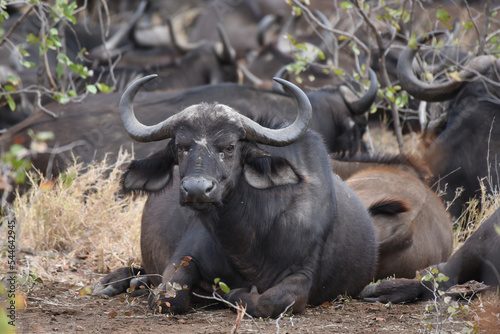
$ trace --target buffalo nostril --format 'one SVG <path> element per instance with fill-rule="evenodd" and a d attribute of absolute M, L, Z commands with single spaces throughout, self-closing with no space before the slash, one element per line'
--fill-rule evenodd
<path fill-rule="evenodd" d="M 207 197 L 216 189 L 216 185 L 214 181 L 201 177 L 193 177 L 183 180 L 181 186 L 181 190 L 186 194 L 194 197 L 194 198 L 206 196 Z"/>
<path fill-rule="evenodd" d="M 211 181 L 211 182 L 209 185 L 208 184 L 206 189 L 205 192 L 207 195 L 213 190 L 215 186 L 214 182 Z"/>

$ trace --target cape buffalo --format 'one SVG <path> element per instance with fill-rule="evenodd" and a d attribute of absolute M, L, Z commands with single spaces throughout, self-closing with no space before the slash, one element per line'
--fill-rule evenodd
<path fill-rule="evenodd" d="M 204 103 L 191 106 L 156 125 L 147 126 L 136 120 L 132 105 L 135 94 L 151 76 L 136 81 L 124 94 L 120 104 L 120 114 L 126 130 L 134 140 L 149 142 L 171 138 L 165 149 L 146 159 L 132 162 L 122 180 L 124 191 L 151 194 L 144 208 L 141 233 L 141 247 L 144 270 L 154 285 L 162 284 L 163 289 L 171 283 L 186 287 L 171 298 L 150 296 L 150 307 L 162 306 L 161 312 L 183 313 L 190 308 L 190 292 L 194 289 L 210 290 L 215 278 L 219 278 L 232 289 L 223 296 L 230 303 L 243 303 L 250 315 L 261 317 L 277 316 L 289 307 L 295 312 L 302 312 L 307 304 L 318 305 L 341 294 L 355 295 L 372 279 L 376 264 L 376 240 L 372 222 L 361 201 L 330 169 L 327 151 L 320 137 L 307 129 L 313 111 L 306 95 L 297 87 L 283 79 L 276 79 L 295 97 L 299 113 L 291 125 L 280 125 L 273 121 L 259 124 L 228 106 L 216 103 Z M 132 278 L 127 267 L 110 274 L 101 281 L 95 293 L 109 295 L 123 292 Z M 178 266 L 187 255 L 191 260 L 187 266 Z"/>
<path fill-rule="evenodd" d="M 479 227 L 451 257 L 448 261 L 428 269 L 434 269 L 434 275 L 440 273 L 446 275 L 450 280 L 439 282 L 439 289 L 444 291 L 457 284 L 463 284 L 471 280 L 482 282 L 488 285 L 495 286 L 500 286 L 500 237 L 499 233 L 500 223 L 500 210 L 497 210 L 492 216 L 483 223 Z M 367 286 L 360 295 L 365 301 L 388 303 L 386 302 L 398 303 L 414 301 L 416 299 L 425 300 L 434 298 L 433 281 L 422 281 L 418 279 L 398 279 L 394 280 L 384 280 L 379 283 Z"/>
<path fill-rule="evenodd" d="M 346 182 L 360 198 L 372 216 L 377 236 L 379 252 L 379 259 L 375 278 L 380 279 L 392 276 L 400 278 L 414 278 L 416 271 L 447 260 L 453 251 L 453 237 L 452 222 L 441 200 L 428 186 L 425 178 L 428 174 L 428 170 L 417 159 L 402 155 L 381 157 L 356 157 L 358 161 L 346 161 L 332 160 L 333 171 L 344 175 Z M 349 176 L 345 173 L 349 168 Z"/>
<path fill-rule="evenodd" d="M 400 56 L 398 64 L 398 73 L 401 85 L 410 94 L 419 99 L 427 101 L 447 101 L 443 104 L 441 122 L 435 122 L 434 126 L 428 130 L 428 135 L 434 138 L 424 155 L 424 159 L 434 175 L 433 183 L 438 191 L 444 192 L 442 197 L 445 202 L 452 203 L 449 209 L 451 215 L 458 218 L 462 211 L 466 202 L 480 194 L 481 185 L 480 180 L 487 177 L 486 189 L 490 191 L 497 189 L 500 182 L 497 171 L 500 148 L 500 127 L 496 119 L 500 111 L 499 77 L 500 61 L 492 56 L 482 56 L 474 58 L 464 69 L 457 74 L 456 79 L 446 82 L 428 83 L 420 81 L 412 70 L 412 62 L 417 50 L 407 48 Z M 424 43 L 437 33 L 433 32 L 419 38 L 418 43 Z M 455 193 L 458 188 L 464 189 L 462 195 L 454 201 Z"/>

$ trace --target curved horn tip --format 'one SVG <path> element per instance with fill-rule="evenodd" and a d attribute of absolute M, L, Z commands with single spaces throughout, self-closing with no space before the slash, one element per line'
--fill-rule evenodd
<path fill-rule="evenodd" d="M 233 63 L 236 61 L 236 52 L 232 46 L 228 36 L 221 22 L 219 22 L 216 27 L 220 38 L 222 43 L 218 43 L 213 47 L 215 47 L 215 51 L 218 57 L 222 60 Z"/>
<path fill-rule="evenodd" d="M 290 82 L 284 79 L 277 77 L 273 77 L 273 81 L 280 83 L 283 86 L 287 87 L 287 88 L 291 86 L 292 87 L 296 87 L 294 88 L 300 89 L 297 86 Z"/>
<path fill-rule="evenodd" d="M 135 95 L 139 90 L 142 87 L 148 82 L 157 77 L 158 77 L 158 74 L 152 74 L 136 80 L 130 84 L 122 95 L 121 99 L 120 100 L 120 104 L 125 103 L 125 101 L 133 99 Z"/>
<path fill-rule="evenodd" d="M 272 77 L 274 81 L 280 84 L 288 91 L 293 95 L 296 97 L 297 101 L 299 104 L 303 103 L 303 107 L 307 109 L 312 110 L 312 107 L 309 99 L 306 93 L 300 88 L 294 84 L 284 79 L 276 77 Z"/>
<path fill-rule="evenodd" d="M 141 86 L 155 78 L 158 77 L 158 74 L 151 74 L 144 77 L 138 79 L 134 82 L 132 83 L 136 85 L 139 84 L 141 85 Z"/>
<path fill-rule="evenodd" d="M 289 91 L 298 90 L 303 93 L 303 92 L 299 87 L 292 83 L 284 79 L 277 77 L 273 77 L 273 81 L 277 82 L 278 83 L 287 90 Z"/>

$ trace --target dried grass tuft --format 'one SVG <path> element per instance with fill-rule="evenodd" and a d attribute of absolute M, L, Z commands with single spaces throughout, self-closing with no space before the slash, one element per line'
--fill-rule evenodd
<path fill-rule="evenodd" d="M 55 181 L 45 179 L 38 174 L 30 174 L 33 187 L 28 193 L 16 198 L 14 209 L 20 229 L 20 249 L 35 254 L 46 254 L 53 251 L 64 254 L 70 258 L 76 258 L 86 262 L 93 270 L 102 273 L 120 266 L 129 264 L 131 257 L 136 263 L 140 263 L 140 219 L 145 199 L 120 196 L 120 178 L 123 167 L 131 160 L 129 155 L 120 153 L 116 163 L 110 166 L 105 162 L 95 163 L 84 168 L 77 163 Z M 50 266 L 50 261 L 43 266 Z"/>

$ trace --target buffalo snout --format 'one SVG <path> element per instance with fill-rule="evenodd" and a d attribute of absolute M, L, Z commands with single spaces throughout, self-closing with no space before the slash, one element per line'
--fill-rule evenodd
<path fill-rule="evenodd" d="M 193 206 L 196 209 L 202 209 L 206 206 L 202 204 L 211 204 L 220 202 L 220 192 L 218 191 L 217 182 L 213 179 L 201 176 L 194 176 L 190 177 L 185 177 L 182 181 L 180 186 L 181 200 L 181 204 Z"/>

